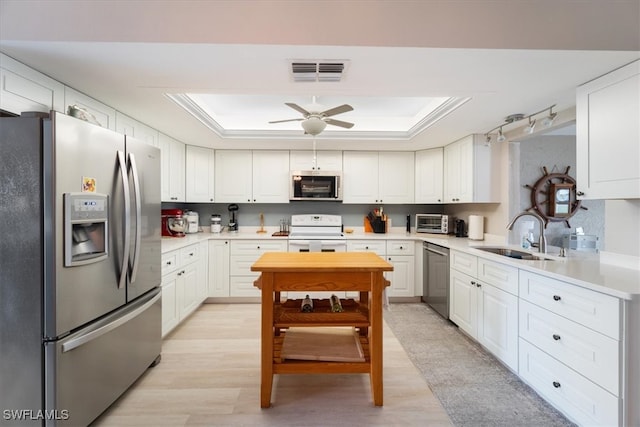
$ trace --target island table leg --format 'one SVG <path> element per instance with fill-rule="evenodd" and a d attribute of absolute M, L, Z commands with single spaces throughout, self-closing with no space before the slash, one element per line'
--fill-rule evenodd
<path fill-rule="evenodd" d="M 383 406 L 383 378 L 382 326 L 382 290 L 384 286 L 384 280 L 382 272 L 377 273 L 372 273 L 371 277 L 372 283 L 370 301 L 370 324 L 371 322 L 369 347 L 370 349 L 370 378 L 372 394 L 375 406 Z"/>
<path fill-rule="evenodd" d="M 273 273 L 262 273 L 261 306 L 261 311 L 262 315 L 261 322 L 261 377 L 260 400 L 261 408 L 266 408 L 270 407 L 273 379 L 273 349 L 274 331 L 273 324 L 274 320 L 273 307 L 273 283 L 274 277 Z"/>

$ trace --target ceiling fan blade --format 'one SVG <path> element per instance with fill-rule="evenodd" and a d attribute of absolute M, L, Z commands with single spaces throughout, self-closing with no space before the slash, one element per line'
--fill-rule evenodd
<path fill-rule="evenodd" d="M 273 121 L 267 122 L 271 124 L 278 123 L 288 122 L 295 121 L 302 121 L 306 119 L 302 118 L 298 118 L 296 119 L 289 119 L 283 120 Z"/>
<path fill-rule="evenodd" d="M 310 112 L 309 112 L 303 108 L 298 105 L 294 103 L 286 103 L 284 104 L 295 110 L 301 113 L 306 117 L 310 115 Z"/>
<path fill-rule="evenodd" d="M 324 121 L 328 124 L 345 128 L 349 129 L 353 127 L 354 125 L 355 124 L 351 123 L 334 119 L 330 118 L 325 118 Z"/>
<path fill-rule="evenodd" d="M 336 107 L 332 108 L 321 113 L 320 114 L 325 117 L 329 117 L 335 115 L 351 111 L 353 110 L 353 107 L 347 104 L 343 104 L 343 105 Z"/>

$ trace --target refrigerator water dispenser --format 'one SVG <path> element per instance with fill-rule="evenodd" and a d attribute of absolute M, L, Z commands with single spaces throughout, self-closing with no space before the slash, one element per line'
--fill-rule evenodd
<path fill-rule="evenodd" d="M 79 266 L 100 261 L 108 257 L 108 195 L 92 193 L 64 193 L 64 227 L 65 243 L 64 247 L 65 259 L 65 267 Z"/>

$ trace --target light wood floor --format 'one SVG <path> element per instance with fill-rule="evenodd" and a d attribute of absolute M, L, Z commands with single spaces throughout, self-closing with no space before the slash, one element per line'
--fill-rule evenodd
<path fill-rule="evenodd" d="M 445 411 L 386 324 L 384 330 L 384 407 L 375 407 L 372 402 L 368 375 L 357 374 L 341 375 L 275 375 L 271 408 L 261 410 L 259 402 L 260 365 L 260 304 L 205 304 L 166 338 L 163 344 L 161 363 L 147 372 L 92 425 L 99 426 L 229 426 L 234 425 L 257 426 L 400 426 L 448 426 L 452 425 Z"/>

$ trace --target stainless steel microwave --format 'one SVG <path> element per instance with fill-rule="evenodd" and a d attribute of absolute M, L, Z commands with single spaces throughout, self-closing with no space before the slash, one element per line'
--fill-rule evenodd
<path fill-rule="evenodd" d="M 424 233 L 445 234 L 449 234 L 450 230 L 452 233 L 452 216 L 441 214 L 416 214 L 416 232 Z"/>
<path fill-rule="evenodd" d="M 290 200 L 334 201 L 342 201 L 342 173 L 337 171 L 333 172 L 321 171 L 292 171 L 291 174 Z"/>

